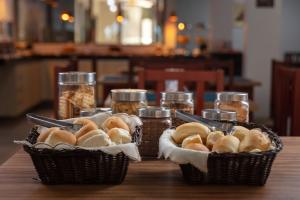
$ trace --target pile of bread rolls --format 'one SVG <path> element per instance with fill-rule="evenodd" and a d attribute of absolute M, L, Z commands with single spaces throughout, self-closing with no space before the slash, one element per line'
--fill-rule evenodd
<path fill-rule="evenodd" d="M 104 121 L 100 128 L 96 123 L 86 118 L 78 118 L 72 123 L 77 124 L 82 126 L 78 131 L 74 133 L 61 129 L 57 127 L 50 128 L 45 131 L 41 132 L 37 139 L 37 143 L 45 143 L 49 145 L 54 146 L 61 143 L 83 147 L 93 148 L 98 147 L 109 146 L 113 145 L 130 143 L 132 139 L 129 126 L 122 118 L 115 116 L 111 116 Z"/>
<path fill-rule="evenodd" d="M 217 131 L 211 132 L 209 128 L 202 124 L 194 122 L 186 123 L 182 125 L 177 127 L 175 131 L 171 135 L 175 143 L 179 145 L 183 148 L 192 150 L 208 152 L 227 153 L 252 152 L 256 152 L 267 151 L 273 148 L 272 143 L 267 134 L 263 132 L 259 129 L 252 129 L 250 130 L 244 127 L 240 126 L 234 126 L 231 134 L 225 135 L 222 131 Z"/>

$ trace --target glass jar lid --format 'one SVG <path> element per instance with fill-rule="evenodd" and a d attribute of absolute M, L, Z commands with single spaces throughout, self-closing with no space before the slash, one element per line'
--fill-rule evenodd
<path fill-rule="evenodd" d="M 229 121 L 237 121 L 236 116 L 236 112 L 232 111 L 227 111 L 216 109 L 206 109 L 202 110 L 202 117 L 207 119 L 212 120 Z"/>
<path fill-rule="evenodd" d="M 193 98 L 193 93 L 189 92 L 161 92 L 161 98 L 162 100 L 171 101 L 183 101 L 192 100 Z"/>
<path fill-rule="evenodd" d="M 248 101 L 248 93 L 238 92 L 218 92 L 217 95 L 217 100 L 224 101 L 222 102 L 238 101 Z"/>
<path fill-rule="evenodd" d="M 171 113 L 170 109 L 165 108 L 161 107 L 145 107 L 147 108 L 142 108 L 138 110 L 139 117 L 150 118 L 162 118 L 171 117 Z"/>
<path fill-rule="evenodd" d="M 112 100 L 119 101 L 146 101 L 146 94 L 147 90 L 137 89 L 113 89 L 115 90 L 111 90 Z"/>
<path fill-rule="evenodd" d="M 95 84 L 96 82 L 96 73 L 94 72 L 64 72 L 58 74 L 58 83 L 61 84 L 70 84 L 68 85 L 77 84 Z"/>

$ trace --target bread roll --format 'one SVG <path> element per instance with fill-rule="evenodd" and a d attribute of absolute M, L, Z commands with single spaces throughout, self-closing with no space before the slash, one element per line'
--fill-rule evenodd
<path fill-rule="evenodd" d="M 122 118 L 114 116 L 108 118 L 103 122 L 102 126 L 105 131 L 108 131 L 113 128 L 120 128 L 128 131 L 129 133 L 130 131 L 130 130 L 128 126 L 123 120 Z"/>
<path fill-rule="evenodd" d="M 51 132 L 45 141 L 45 143 L 50 144 L 48 145 L 54 146 L 60 143 L 70 144 L 71 145 L 75 145 L 76 143 L 76 138 L 74 134 L 65 130 L 56 130 Z"/>
<path fill-rule="evenodd" d="M 217 141 L 213 146 L 212 150 L 213 152 L 222 153 L 237 153 L 239 149 L 239 145 L 240 143 L 239 139 L 234 136 L 230 135 L 227 135 L 223 137 L 217 140 Z"/>
<path fill-rule="evenodd" d="M 106 134 L 105 132 L 100 129 L 96 129 L 98 130 L 93 130 L 85 134 L 77 139 L 77 145 L 81 146 L 81 145 L 84 141 L 90 137 L 101 134 Z"/>
<path fill-rule="evenodd" d="M 78 138 L 89 132 L 93 130 L 97 130 L 98 128 L 97 124 L 91 120 L 90 120 L 86 118 L 80 118 L 78 119 L 77 119 L 72 123 L 76 124 L 83 125 L 83 127 L 75 133 L 76 138 Z"/>
<path fill-rule="evenodd" d="M 190 150 L 200 151 L 209 152 L 209 150 L 205 145 L 198 143 L 191 143 L 187 145 L 186 144 L 185 149 L 192 149 Z"/>
<path fill-rule="evenodd" d="M 107 134 L 108 134 L 112 142 L 114 142 L 116 144 L 121 144 L 130 143 L 132 139 L 130 133 L 126 130 L 119 128 L 113 128 L 109 130 Z"/>
<path fill-rule="evenodd" d="M 263 151 L 265 151 L 269 150 L 271 146 L 271 142 L 267 135 L 266 135 L 259 130 L 257 129 L 253 129 L 249 131 L 249 132 L 242 141 L 239 148 L 239 152 L 250 152 L 256 149 Z"/>
<path fill-rule="evenodd" d="M 45 142 L 45 141 L 51 132 L 58 130 L 59 130 L 61 129 L 57 127 L 54 127 L 50 128 L 40 133 L 40 134 L 37 139 L 37 143 L 40 142 Z"/>
<path fill-rule="evenodd" d="M 111 145 L 111 141 L 108 135 L 102 131 L 100 131 L 96 130 L 97 134 L 93 133 L 93 136 L 91 133 L 89 138 L 88 136 L 85 140 L 84 140 L 80 142 L 79 146 L 91 148 L 93 148 L 107 146 Z"/>
<path fill-rule="evenodd" d="M 197 143 L 202 144 L 202 140 L 200 136 L 201 135 L 196 134 L 198 135 L 193 135 L 186 137 L 183 141 L 181 146 L 183 147 L 181 148 L 185 148 L 185 146 L 187 146 L 189 144 L 193 143 Z"/>
<path fill-rule="evenodd" d="M 210 149 L 212 149 L 214 144 L 221 138 L 224 137 L 224 133 L 220 131 L 217 131 L 209 133 L 208 137 L 207 138 L 206 146 Z"/>
<path fill-rule="evenodd" d="M 185 138 L 189 136 L 198 134 L 201 138 L 204 145 L 206 141 L 206 139 L 210 131 L 208 127 L 199 123 L 193 122 L 189 123 L 187 123 L 179 126 L 177 127 L 175 132 L 173 132 L 172 137 L 177 144 L 181 144 L 184 139 Z"/>
<path fill-rule="evenodd" d="M 232 135 L 238 138 L 240 141 L 240 143 L 249 132 L 249 129 L 246 128 L 242 126 L 234 126 L 233 129 Z"/>

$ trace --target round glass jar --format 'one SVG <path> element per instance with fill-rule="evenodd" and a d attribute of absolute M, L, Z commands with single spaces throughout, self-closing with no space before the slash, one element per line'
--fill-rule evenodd
<path fill-rule="evenodd" d="M 96 106 L 95 88 L 96 80 L 96 74 L 87 72 L 67 72 L 63 73 L 59 73 L 58 76 L 59 95 L 58 96 L 58 119 L 64 119 L 78 117 L 80 116 L 80 111 L 83 109 L 95 108 Z"/>
<path fill-rule="evenodd" d="M 205 109 L 203 110 L 202 111 L 202 117 L 206 119 L 220 121 L 228 121 L 233 122 L 237 121 L 236 116 L 236 112 L 232 111 L 227 111 L 216 109 Z"/>
<path fill-rule="evenodd" d="M 171 109 L 172 122 L 173 126 L 177 127 L 178 126 L 186 122 L 183 121 L 175 117 L 175 111 L 177 110 L 189 113 L 190 114 L 194 114 L 194 107 L 193 94 L 190 92 L 162 92 L 161 95 L 161 99 L 160 103 L 161 107 L 163 107 Z"/>
<path fill-rule="evenodd" d="M 237 92 L 219 92 L 218 94 L 217 92 L 217 97 L 215 101 L 215 109 L 218 109 L 226 111 L 232 111 L 236 112 L 236 115 L 237 121 L 242 122 L 249 122 L 249 108 L 248 95 L 247 93 Z"/>
<path fill-rule="evenodd" d="M 158 107 L 146 107 L 148 108 L 143 108 L 139 109 L 139 115 L 138 115 L 141 119 L 143 123 L 143 137 L 141 146 L 139 148 L 140 152 L 142 156 L 151 157 L 157 157 L 159 148 L 159 139 L 164 130 L 171 128 L 172 124 L 171 116 L 171 112 L 170 109 Z"/>
<path fill-rule="evenodd" d="M 116 90 L 111 90 L 111 94 L 112 100 L 111 104 L 112 112 L 115 113 L 126 113 L 132 115 L 138 115 L 138 111 L 139 109 L 147 106 L 147 103 L 146 90 L 134 89 L 114 89 Z"/>

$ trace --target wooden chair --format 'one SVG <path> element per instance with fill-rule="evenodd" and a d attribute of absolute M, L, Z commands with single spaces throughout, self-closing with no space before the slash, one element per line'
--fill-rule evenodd
<path fill-rule="evenodd" d="M 300 136 L 300 94 L 300 69 L 292 68 L 283 65 L 277 67 L 275 71 L 275 76 L 279 79 L 275 79 L 277 80 L 275 88 L 276 91 L 274 97 L 276 100 L 274 104 L 275 124 L 274 128 L 278 133 L 280 135 L 287 135 L 289 131 L 291 136 Z M 290 121 L 290 125 L 289 127 L 288 121 Z"/>
<path fill-rule="evenodd" d="M 53 70 L 54 70 L 54 104 L 54 115 L 57 120 L 59 116 L 58 113 L 58 103 L 59 95 L 58 76 L 59 73 L 63 72 L 78 71 L 78 63 L 76 59 L 71 59 L 68 65 L 66 66 L 55 66 Z"/>
<path fill-rule="evenodd" d="M 224 88 L 224 73 L 222 70 L 210 71 L 195 71 L 189 70 L 191 71 L 176 72 L 161 70 L 145 69 L 144 71 L 140 71 L 138 78 L 139 79 L 138 84 L 138 88 L 142 89 L 145 88 L 145 84 L 148 80 L 156 83 L 156 96 L 159 97 L 161 92 L 165 90 L 165 80 L 178 80 L 179 84 L 179 90 L 183 91 L 184 87 L 187 82 L 195 82 L 196 84 L 195 98 L 194 99 L 196 107 L 196 113 L 199 114 L 203 108 L 204 102 L 203 98 L 205 89 L 205 83 L 215 83 L 216 87 L 216 91 L 222 91 Z M 157 98 L 157 103 L 159 106 L 159 98 Z"/>

